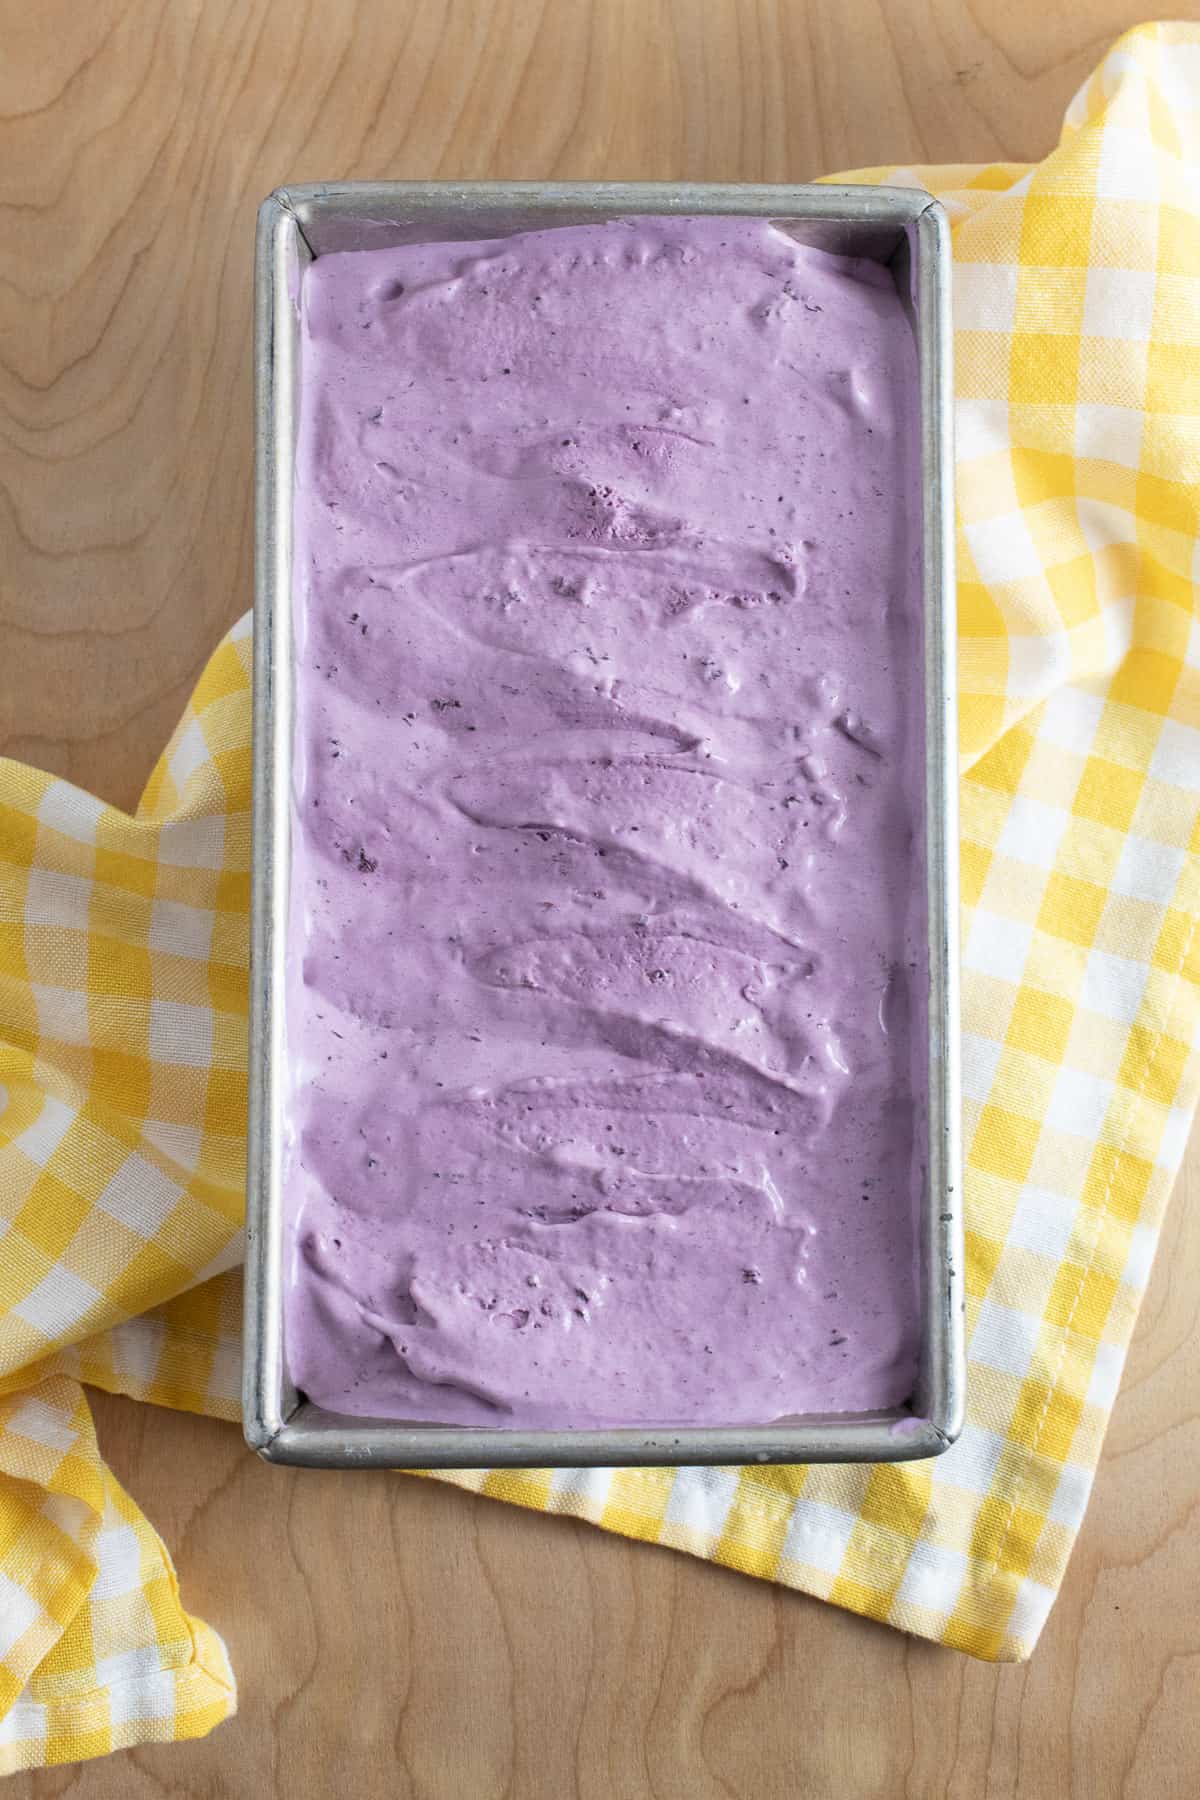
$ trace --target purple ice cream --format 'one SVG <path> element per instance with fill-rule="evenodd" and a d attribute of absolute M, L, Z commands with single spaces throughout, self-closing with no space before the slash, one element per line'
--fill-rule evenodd
<path fill-rule="evenodd" d="M 491 1426 L 744 1425 L 811 1411 L 860 1412 L 902 1403 L 912 1391 L 918 1343 L 917 1216 L 925 1125 L 925 990 L 917 372 L 913 334 L 886 271 L 803 248 L 765 221 L 655 218 L 459 243 L 324 255 L 305 274 L 295 514 L 298 682 L 288 997 L 288 1361 L 295 1383 L 321 1406 L 359 1415 Z"/>

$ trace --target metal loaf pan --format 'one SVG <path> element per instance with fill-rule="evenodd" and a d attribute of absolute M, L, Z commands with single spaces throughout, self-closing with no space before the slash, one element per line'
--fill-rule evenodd
<path fill-rule="evenodd" d="M 957 957 L 956 713 L 949 235 L 944 213 L 923 191 L 864 186 L 371 183 L 303 186 L 275 192 L 260 208 L 257 243 L 257 413 L 253 863 L 244 1418 L 247 1442 L 269 1461 L 316 1466 L 438 1467 L 876 1461 L 924 1458 L 944 1451 L 961 1427 L 964 1385 Z M 922 1221 L 923 1329 L 918 1379 L 909 1407 L 881 1415 L 801 1415 L 757 1427 L 551 1431 L 435 1427 L 335 1415 L 309 1403 L 289 1380 L 284 1339 L 284 980 L 287 938 L 294 672 L 292 565 L 293 464 L 300 358 L 297 294 L 304 264 L 326 252 L 426 241 L 493 238 L 529 228 L 665 213 L 766 216 L 807 245 L 871 258 L 889 266 L 910 311 L 919 351 L 923 480 L 924 654 L 929 975 L 928 1156 Z"/>

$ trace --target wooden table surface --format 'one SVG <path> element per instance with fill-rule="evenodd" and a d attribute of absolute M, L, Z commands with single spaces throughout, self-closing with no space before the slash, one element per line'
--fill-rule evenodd
<path fill-rule="evenodd" d="M 0 0 L 0 747 L 131 803 L 210 648 L 250 601 L 250 248 L 255 202 L 278 182 L 319 177 L 559 176 L 790 180 L 877 161 L 1035 159 L 1053 144 L 1062 107 L 1111 39 L 1147 13 L 1125 0 L 295 0 Z M 792 1594 L 674 1555 L 395 1475 L 294 1473 L 258 1464 L 233 1428 L 100 1398 L 101 1443 L 173 1548 L 188 1602 L 226 1635 L 241 1682 L 241 1715 L 207 1740 L 15 1780 L 12 1794 L 134 1800 L 157 1796 L 459 1800 L 742 1796 L 996 1800 L 1168 1800 L 1200 1791 L 1200 1153 L 1194 1152 L 1167 1226 L 1083 1533 L 1042 1644 L 1029 1666 L 996 1670 Z"/>

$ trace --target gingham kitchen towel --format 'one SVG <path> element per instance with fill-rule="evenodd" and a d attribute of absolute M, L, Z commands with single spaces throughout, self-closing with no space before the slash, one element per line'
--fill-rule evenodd
<path fill-rule="evenodd" d="M 1200 28 L 1154 26 L 1121 39 L 1069 110 L 1061 145 L 1041 166 L 886 172 L 940 193 L 955 225 L 961 587 L 963 975 L 970 1369 L 967 1427 L 939 1461 L 909 1466 L 472 1473 L 462 1485 L 710 1557 L 991 1659 L 1027 1657 L 1046 1618 L 1080 1520 L 1200 1078 L 1200 823 Z M 220 1640 L 182 1612 L 167 1552 L 101 1462 L 80 1382 L 233 1419 L 238 1408 L 238 1252 L 244 1124 L 249 761 L 249 625 L 243 622 L 216 654 L 133 819 L 13 762 L 0 766 L 0 1750 L 6 1768 L 74 1759 L 125 1744 L 201 1734 L 234 1707 L 233 1684 Z"/>

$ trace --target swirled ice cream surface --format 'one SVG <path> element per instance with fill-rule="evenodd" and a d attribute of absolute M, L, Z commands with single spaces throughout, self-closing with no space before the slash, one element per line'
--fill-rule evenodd
<path fill-rule="evenodd" d="M 302 386 L 295 489 L 297 686 L 287 1030 L 287 1358 L 296 1385 L 321 1405 L 352 1414 L 489 1426 L 742 1425 L 813 1411 L 860 1412 L 902 1403 L 914 1385 L 919 1321 L 916 1214 L 923 1173 L 926 1056 L 916 357 L 911 328 L 885 270 L 801 247 L 766 221 L 649 217 L 507 238 L 322 255 L 302 278 Z"/>

